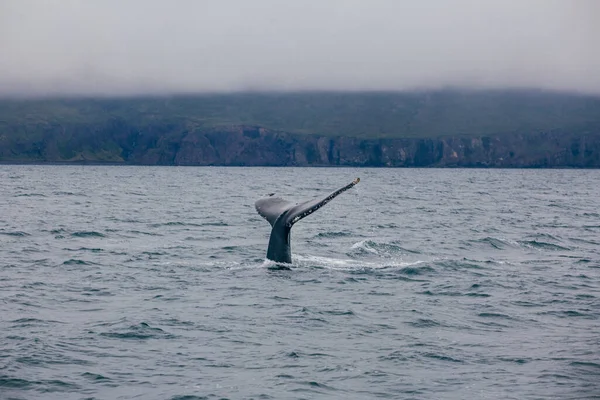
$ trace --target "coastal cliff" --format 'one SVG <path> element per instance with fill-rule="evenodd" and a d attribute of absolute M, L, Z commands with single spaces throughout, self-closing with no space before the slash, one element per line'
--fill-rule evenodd
<path fill-rule="evenodd" d="M 6 100 L 0 101 L 0 163 L 101 163 L 145 165 L 303 166 L 420 167 L 553 167 L 600 168 L 600 99 L 593 97 L 535 94 L 427 93 L 423 94 L 328 94 L 238 95 L 175 99 L 113 99 L 87 100 L 83 99 L 19 101 Z"/>
<path fill-rule="evenodd" d="M 600 134 L 572 135 L 565 132 L 544 132 L 528 134 L 506 134 L 501 136 L 422 138 L 393 139 L 389 138 L 371 139 L 292 134 L 270 130 L 254 126 L 237 126 L 207 129 L 188 132 L 150 135 L 123 127 L 115 130 L 113 126 L 111 131 L 118 133 L 113 136 L 98 130 L 93 137 L 78 141 L 71 137 L 61 137 L 62 132 L 50 133 L 41 140 L 27 143 L 16 141 L 7 147 L 5 138 L 0 138 L 0 162 L 107 163 L 141 165 L 301 166 L 411 167 L 517 167 L 530 168 L 555 167 L 600 168 Z"/>

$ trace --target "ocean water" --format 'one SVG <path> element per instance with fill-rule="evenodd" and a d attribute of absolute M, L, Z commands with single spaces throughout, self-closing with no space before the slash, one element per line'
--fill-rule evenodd
<path fill-rule="evenodd" d="M 350 169 L 141 167 L 77 166 L 4 166 L 0 166 L 0 399 L 328 399 L 600 399 L 600 170 Z M 271 191 L 296 202 L 321 197 L 359 177 L 362 182 L 295 226 L 292 231 L 293 266 L 284 270 L 265 260 L 270 227 L 254 210 L 254 201 Z"/>

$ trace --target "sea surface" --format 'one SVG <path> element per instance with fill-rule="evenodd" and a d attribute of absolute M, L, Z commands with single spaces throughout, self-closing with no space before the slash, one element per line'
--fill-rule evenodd
<path fill-rule="evenodd" d="M 0 399 L 508 399 L 600 399 L 600 170 L 571 170 L 251 168 L 0 165 Z M 361 183 L 297 224 L 292 229 L 293 263 L 288 270 L 264 260 L 271 226 L 255 212 L 254 201 L 270 192 L 298 202 L 326 195 L 360 176 Z"/>

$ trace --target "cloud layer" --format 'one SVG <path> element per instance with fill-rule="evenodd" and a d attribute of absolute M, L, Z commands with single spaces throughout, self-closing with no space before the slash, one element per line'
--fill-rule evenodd
<path fill-rule="evenodd" d="M 593 0 L 314 0 L 292 1 L 270 0 L 163 0 L 5 0 L 0 3 L 0 95 L 89 94 L 98 95 L 253 90 L 399 90 L 453 86 L 476 88 L 525 87 L 600 93 L 600 24 L 595 20 L 600 13 L 600 2 Z"/>

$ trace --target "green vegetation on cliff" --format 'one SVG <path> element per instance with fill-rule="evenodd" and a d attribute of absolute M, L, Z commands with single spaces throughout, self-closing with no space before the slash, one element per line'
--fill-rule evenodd
<path fill-rule="evenodd" d="M 587 153 L 600 134 L 600 97 L 532 91 L 447 91 L 402 93 L 366 92 L 249 93 L 137 98 L 0 99 L 0 161 L 10 162 L 79 161 L 174 164 L 183 147 L 187 148 L 185 160 L 192 164 L 287 165 L 331 164 L 336 159 L 335 154 L 323 155 L 337 147 L 307 144 L 320 138 L 342 142 L 345 137 L 364 151 L 373 151 L 365 165 L 380 165 L 375 161 L 384 154 L 374 141 L 391 140 L 442 140 L 445 144 L 458 142 L 449 138 L 506 138 L 507 142 L 515 142 L 515 137 L 536 138 L 530 147 L 537 152 L 552 154 L 566 149 L 556 149 L 559 143 L 540 139 L 545 133 L 560 139 L 561 146 L 570 146 L 573 141 L 586 143 Z M 274 159 L 273 148 L 294 153 L 286 162 Z M 337 165 L 354 165 L 352 161 L 344 162 L 339 156 Z M 383 165 L 394 164 L 392 155 Z M 235 140 L 234 132 L 244 132 Z M 238 154 L 240 158 L 232 158 L 231 154 Z"/>

